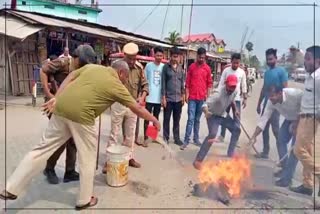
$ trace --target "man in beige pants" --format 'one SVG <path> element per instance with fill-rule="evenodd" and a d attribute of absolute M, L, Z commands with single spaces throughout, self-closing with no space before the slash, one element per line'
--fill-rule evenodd
<path fill-rule="evenodd" d="M 117 143 L 120 131 L 122 128 L 122 124 L 124 125 L 123 129 L 125 138 L 123 141 L 122 145 L 126 146 L 130 148 L 131 148 L 130 161 L 134 160 L 133 153 L 133 149 L 135 137 L 136 124 L 137 120 L 137 115 L 135 114 L 128 108 L 119 103 L 114 103 L 111 107 L 111 130 L 108 145 L 109 146 Z"/>
<path fill-rule="evenodd" d="M 117 143 L 120 131 L 123 127 L 123 133 L 124 137 L 122 145 L 126 146 L 131 148 L 131 154 L 129 162 L 129 166 L 136 168 L 140 168 L 142 166 L 133 158 L 133 149 L 135 140 L 135 136 L 137 125 L 137 116 L 128 108 L 124 106 L 119 103 L 116 103 L 111 106 L 111 131 L 109 139 L 108 146 L 112 145 Z M 137 45 L 133 43 L 129 43 L 124 46 L 123 51 L 125 55 L 124 59 L 128 64 L 130 69 L 128 81 L 125 85 L 128 90 L 134 99 L 142 106 L 144 102 L 149 90 L 147 81 L 144 75 L 143 67 L 140 63 L 136 61 L 136 56 L 138 53 L 139 49 Z M 106 162 L 102 172 L 106 174 L 107 164 Z"/>
<path fill-rule="evenodd" d="M 160 125 L 159 121 L 143 108 L 137 104 L 123 84 L 127 81 L 129 73 L 129 68 L 126 62 L 122 61 L 117 61 L 110 67 L 92 64 L 86 65 L 81 68 L 70 73 L 59 88 L 56 96 L 43 105 L 46 112 L 53 112 L 52 117 L 44 134 L 39 145 L 26 155 L 17 168 L 8 180 L 5 191 L 0 194 L 0 198 L 7 200 L 15 200 L 20 193 L 25 190 L 34 176 L 44 169 L 47 160 L 58 148 L 64 144 L 67 139 L 73 137 L 78 151 L 80 179 L 80 191 L 76 209 L 83 209 L 97 205 L 98 199 L 93 194 L 93 187 L 97 149 L 97 140 L 95 126 L 95 119 L 100 115 L 116 101 L 130 108 L 132 112 L 147 120 L 153 121 L 160 131 Z M 83 59 L 84 53 L 80 52 L 79 57 L 80 63 Z M 94 54 L 93 48 L 87 46 L 85 51 L 89 49 Z M 94 62 L 96 56 L 93 56 L 90 62 Z"/>
<path fill-rule="evenodd" d="M 320 114 L 320 46 L 313 46 L 308 48 L 305 55 L 305 67 L 308 75 L 305 81 L 305 85 L 304 92 L 301 103 L 301 110 L 298 127 L 297 126 L 296 144 L 294 148 L 294 152 L 296 156 L 301 162 L 303 166 L 303 184 L 297 187 L 293 187 L 290 189 L 294 192 L 311 196 L 313 194 L 314 184 L 314 177 L 320 180 L 320 138 L 318 130 Z M 320 196 L 320 189 L 317 195 Z"/>

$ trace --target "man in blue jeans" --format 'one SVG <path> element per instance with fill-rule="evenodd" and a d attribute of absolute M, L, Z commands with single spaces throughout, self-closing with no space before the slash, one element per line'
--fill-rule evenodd
<path fill-rule="evenodd" d="M 231 57 L 231 66 L 227 66 L 223 71 L 220 79 L 219 86 L 219 88 L 223 86 L 226 79 L 229 75 L 233 74 L 237 76 L 238 80 L 236 91 L 237 91 L 237 95 L 235 99 L 236 106 L 239 111 L 239 117 L 235 117 L 234 112 L 233 113 L 233 118 L 234 118 L 236 122 L 240 124 L 241 104 L 241 102 L 244 109 L 246 107 L 247 95 L 247 80 L 245 71 L 241 68 L 240 69 L 241 55 L 238 53 L 234 53 Z M 226 132 L 226 127 L 222 126 L 221 127 L 221 131 L 219 139 L 220 142 L 224 142 L 224 140 Z M 229 106 L 226 111 L 229 113 L 231 108 L 231 106 Z"/>
<path fill-rule="evenodd" d="M 206 116 L 209 130 L 209 135 L 205 139 L 199 151 L 193 164 L 196 169 L 200 169 L 202 162 L 206 156 L 216 136 L 218 129 L 220 125 L 224 125 L 231 133 L 231 138 L 227 154 L 230 158 L 233 156 L 241 131 L 239 124 L 235 122 L 235 119 L 231 118 L 226 112 L 227 107 L 231 104 L 236 116 L 240 115 L 237 111 L 235 103 L 235 98 L 237 94 L 235 90 L 237 85 L 237 75 L 229 75 L 226 80 L 225 85 L 214 92 L 212 96 L 210 96 L 207 102 L 203 106 L 203 110 Z"/>
<path fill-rule="evenodd" d="M 184 144 L 179 149 L 184 150 L 189 143 L 190 138 L 193 128 L 194 130 L 194 144 L 201 145 L 199 141 L 199 136 L 200 120 L 202 112 L 202 106 L 204 102 L 208 96 L 213 85 L 213 83 L 211 75 L 211 71 L 210 67 L 206 63 L 206 50 L 202 47 L 197 50 L 197 61 L 190 65 L 187 73 L 186 82 L 186 100 L 188 103 L 188 118 L 185 135 Z"/>
<path fill-rule="evenodd" d="M 266 106 L 268 99 L 268 89 L 271 86 L 279 86 L 283 88 L 286 88 L 288 84 L 288 74 L 283 68 L 276 66 L 277 58 L 277 50 L 272 48 L 271 48 L 266 51 L 266 58 L 267 64 L 269 68 L 264 75 L 264 84 L 261 90 L 260 96 L 257 107 L 257 112 L 259 115 L 263 115 L 264 110 Z M 265 128 L 263 132 L 263 152 L 255 156 L 258 158 L 263 158 L 267 159 L 269 155 L 270 148 L 269 139 L 269 128 L 271 124 L 272 130 L 275 137 L 277 139 L 279 131 L 279 120 L 280 114 L 275 110 L 267 123 Z M 261 111 L 262 101 L 264 101 L 263 108 Z"/>
<path fill-rule="evenodd" d="M 283 161 L 280 162 L 282 169 L 275 173 L 275 177 L 280 177 L 280 179 L 276 181 L 276 185 L 282 187 L 288 187 L 291 183 L 298 161 L 292 149 L 289 156 L 289 158 L 284 156 L 288 154 L 287 144 L 292 140 L 291 148 L 295 143 L 295 134 L 300 110 L 303 91 L 299 89 L 291 88 L 284 88 L 283 90 L 281 86 L 271 86 L 269 89 L 269 100 L 267 103 L 264 114 L 259 120 L 258 126 L 256 128 L 255 132 L 251 139 L 255 143 L 257 137 L 264 129 L 269 119 L 272 115 L 274 111 L 279 112 L 285 119 L 281 126 L 279 134 L 276 142 L 278 151 L 279 159 Z"/>

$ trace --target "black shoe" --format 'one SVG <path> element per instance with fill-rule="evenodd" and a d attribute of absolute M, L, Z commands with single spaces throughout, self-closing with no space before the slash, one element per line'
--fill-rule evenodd
<path fill-rule="evenodd" d="M 290 187 L 289 189 L 294 192 L 297 193 L 304 194 L 310 196 L 312 196 L 313 192 L 313 190 L 305 187 L 302 185 L 301 185 L 297 187 Z"/>
<path fill-rule="evenodd" d="M 179 146 L 183 145 L 183 142 L 179 139 L 178 139 L 174 141 L 175 144 Z"/>
<path fill-rule="evenodd" d="M 319 185 L 318 197 L 320 197 L 320 187 Z"/>
<path fill-rule="evenodd" d="M 274 174 L 275 177 L 280 178 L 283 172 L 283 170 L 281 169 L 276 172 Z"/>
<path fill-rule="evenodd" d="M 283 180 L 284 179 L 280 179 L 276 181 L 275 184 L 276 186 L 283 187 L 289 187 L 291 185 L 291 181 Z"/>
<path fill-rule="evenodd" d="M 74 170 L 66 172 L 65 173 L 63 181 L 65 183 L 73 181 L 78 181 L 79 179 L 79 173 Z"/>
<path fill-rule="evenodd" d="M 51 184 L 57 184 L 59 183 L 59 179 L 56 174 L 55 171 L 56 170 L 49 169 L 45 169 L 43 173 L 44 173 L 44 174 L 47 178 L 48 182 Z"/>
<path fill-rule="evenodd" d="M 183 150 L 187 148 L 188 144 L 184 144 L 180 146 L 180 150 Z"/>
<path fill-rule="evenodd" d="M 269 159 L 268 154 L 262 153 L 258 154 L 256 154 L 255 157 L 261 159 L 268 159 L 268 157 Z"/>
<path fill-rule="evenodd" d="M 164 142 L 169 145 L 169 139 L 165 139 L 164 137 Z"/>
<path fill-rule="evenodd" d="M 194 145 L 198 146 L 199 148 L 202 144 L 201 145 L 200 141 L 194 141 Z"/>

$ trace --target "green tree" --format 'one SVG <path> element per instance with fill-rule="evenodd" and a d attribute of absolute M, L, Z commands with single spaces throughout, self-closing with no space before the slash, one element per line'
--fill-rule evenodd
<path fill-rule="evenodd" d="M 261 66 L 261 64 L 257 56 L 256 55 L 252 55 L 254 56 L 250 57 L 250 63 L 251 67 L 253 67 L 257 69 L 258 70 Z"/>
<path fill-rule="evenodd" d="M 249 41 L 248 41 L 245 46 L 245 47 L 248 52 L 248 62 L 249 66 L 253 66 L 251 64 L 251 58 L 250 54 L 252 50 L 253 52 L 253 43 Z"/>
<path fill-rule="evenodd" d="M 169 36 L 165 38 L 165 41 L 168 41 L 170 44 L 175 45 L 180 43 L 182 39 L 180 33 L 176 32 L 178 31 L 172 31 L 174 32 L 169 32 Z"/>
<path fill-rule="evenodd" d="M 252 42 L 248 41 L 245 46 L 248 52 L 251 53 L 249 52 L 253 51 L 253 46 L 254 46 Z"/>

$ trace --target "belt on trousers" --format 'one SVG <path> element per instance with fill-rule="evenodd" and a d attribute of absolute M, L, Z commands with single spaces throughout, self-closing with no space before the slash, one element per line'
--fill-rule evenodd
<path fill-rule="evenodd" d="M 300 118 L 314 118 L 319 120 L 320 118 L 320 116 L 315 114 L 310 114 L 306 113 L 308 114 L 300 114 Z"/>

